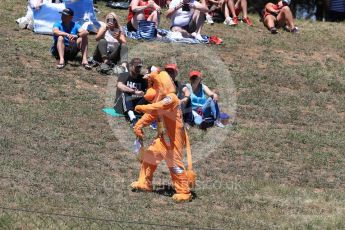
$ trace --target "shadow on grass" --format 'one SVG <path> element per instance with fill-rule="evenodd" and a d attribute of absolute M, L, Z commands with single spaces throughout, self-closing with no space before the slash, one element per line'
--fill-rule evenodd
<path fill-rule="evenodd" d="M 169 184 L 166 184 L 162 185 L 155 185 L 153 190 L 152 192 L 157 194 L 160 195 L 168 197 L 172 197 L 176 192 L 174 188 L 170 185 Z M 193 191 L 191 191 L 192 196 L 192 200 L 196 199 L 198 197 L 196 193 Z M 132 189 L 132 192 L 143 192 L 141 191 L 136 189 Z"/>

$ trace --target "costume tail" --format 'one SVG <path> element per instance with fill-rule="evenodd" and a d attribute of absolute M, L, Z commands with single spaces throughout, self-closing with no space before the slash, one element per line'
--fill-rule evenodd
<path fill-rule="evenodd" d="M 191 148 L 189 138 L 187 133 L 185 129 L 185 141 L 186 145 L 187 159 L 187 168 L 186 172 L 189 185 L 190 189 L 191 188 L 195 187 L 196 183 L 196 174 L 193 170 L 192 165 L 192 159 Z"/>

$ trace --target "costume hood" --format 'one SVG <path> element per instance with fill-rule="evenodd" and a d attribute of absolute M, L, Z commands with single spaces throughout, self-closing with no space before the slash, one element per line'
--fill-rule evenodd
<path fill-rule="evenodd" d="M 157 102 L 161 100 L 167 95 L 170 93 L 175 93 L 176 89 L 174 84 L 171 78 L 167 72 L 163 71 L 159 72 L 155 71 L 155 72 L 150 73 L 148 77 L 148 80 L 150 87 L 147 91 L 145 95 L 144 98 L 152 103 Z"/>

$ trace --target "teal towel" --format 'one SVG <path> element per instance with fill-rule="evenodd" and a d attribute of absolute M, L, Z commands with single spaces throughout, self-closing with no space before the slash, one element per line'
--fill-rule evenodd
<path fill-rule="evenodd" d="M 106 107 L 108 108 L 104 108 L 102 111 L 106 113 L 108 115 L 114 117 L 121 117 L 125 115 L 117 113 L 115 109 L 110 107 Z"/>

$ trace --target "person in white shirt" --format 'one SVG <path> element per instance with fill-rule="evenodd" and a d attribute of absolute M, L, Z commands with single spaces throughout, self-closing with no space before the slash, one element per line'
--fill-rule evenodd
<path fill-rule="evenodd" d="M 103 63 L 103 69 L 110 65 L 119 63 L 126 68 L 128 60 L 128 48 L 126 44 L 126 39 L 125 34 L 119 22 L 117 15 L 113 12 L 106 15 L 106 22 L 101 22 L 101 26 L 96 36 L 96 40 L 98 43 L 96 49 L 94 52 L 93 59 L 98 62 Z"/>
<path fill-rule="evenodd" d="M 43 0 L 28 0 L 27 12 L 25 16 L 17 19 L 16 21 L 19 25 L 20 28 L 24 29 L 26 28 L 32 30 L 33 28 L 34 23 L 33 18 L 33 10 L 38 10 L 43 2 Z"/>
<path fill-rule="evenodd" d="M 205 21 L 205 13 L 209 11 L 206 5 L 200 3 L 194 0 L 172 0 L 170 4 L 169 3 L 169 8 L 167 12 L 167 17 L 171 19 L 171 31 L 176 32 L 180 32 L 183 37 L 193 37 L 199 40 L 204 40 L 201 36 L 201 32 L 203 25 Z"/>

